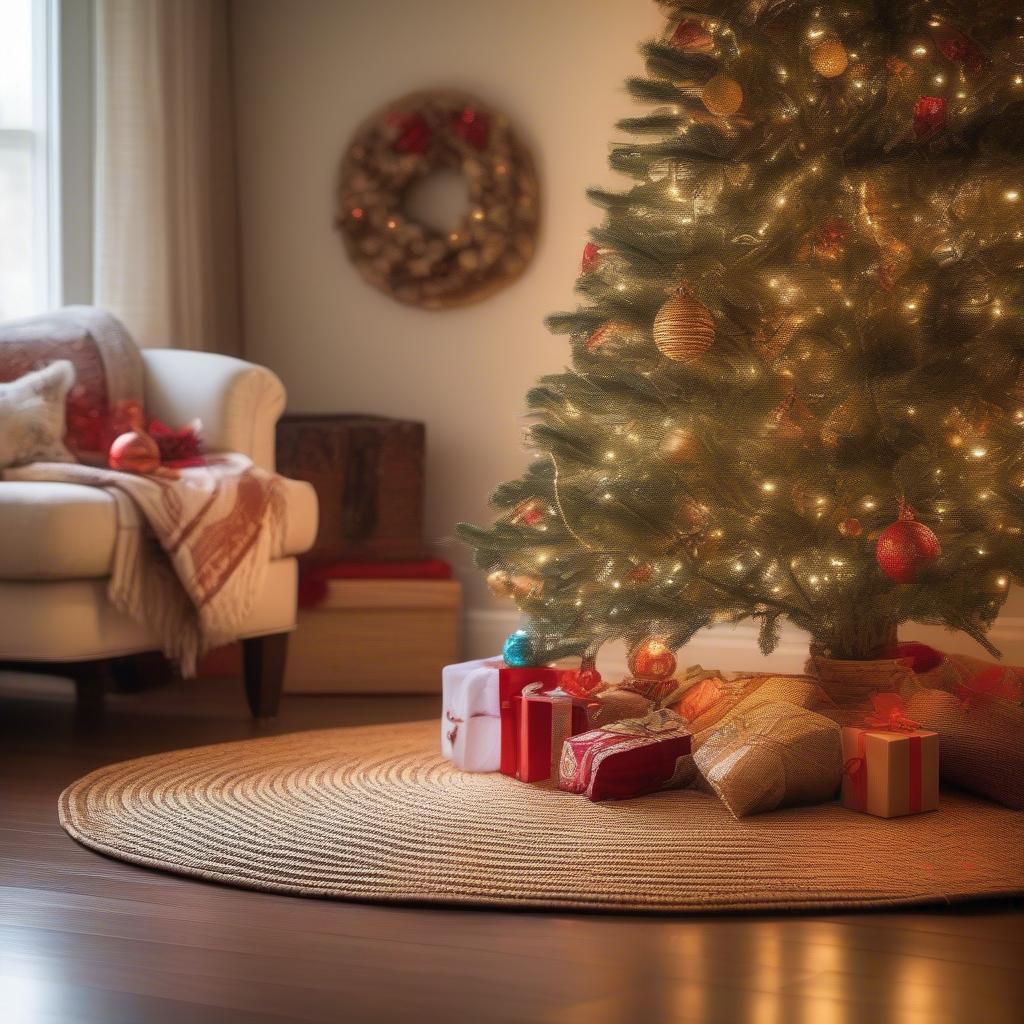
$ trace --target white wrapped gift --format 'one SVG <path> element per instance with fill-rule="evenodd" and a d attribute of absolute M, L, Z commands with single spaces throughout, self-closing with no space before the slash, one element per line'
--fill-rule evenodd
<path fill-rule="evenodd" d="M 446 666 L 442 672 L 443 703 L 441 725 L 441 749 L 443 756 L 465 771 L 474 772 L 499 771 L 501 740 L 499 671 L 505 664 L 499 656 Z"/>

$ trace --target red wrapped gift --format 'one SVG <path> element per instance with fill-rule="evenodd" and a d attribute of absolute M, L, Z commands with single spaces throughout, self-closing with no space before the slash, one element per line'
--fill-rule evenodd
<path fill-rule="evenodd" d="M 589 711 L 591 703 L 559 690 L 546 689 L 546 683 L 531 683 L 517 696 L 512 697 L 513 712 L 519 722 L 517 749 L 518 755 L 517 776 L 521 782 L 541 782 L 558 777 L 560 760 L 564 742 L 572 736 L 585 731 L 589 726 Z"/>
<path fill-rule="evenodd" d="M 568 670 L 543 666 L 524 668 L 500 667 L 499 672 L 499 703 L 501 739 L 500 770 L 503 774 L 519 778 L 519 739 L 521 711 L 518 703 L 513 703 L 514 698 L 519 697 L 528 685 L 539 684 L 533 692 L 549 692 L 559 688 L 560 680 Z"/>
<path fill-rule="evenodd" d="M 672 711 L 661 709 L 641 719 L 629 719 L 571 737 L 564 743 L 559 768 L 560 788 L 569 792 L 582 793 L 592 800 L 630 798 L 681 784 L 688 773 L 691 749 L 691 735 L 682 719 Z"/>
<path fill-rule="evenodd" d="M 933 810 L 939 806 L 939 739 L 937 733 L 921 729 L 907 716 L 901 699 L 897 694 L 883 693 L 872 696 L 875 709 L 861 727 L 847 727 L 842 730 L 843 757 L 845 763 L 841 802 L 848 808 L 887 818 Z"/>

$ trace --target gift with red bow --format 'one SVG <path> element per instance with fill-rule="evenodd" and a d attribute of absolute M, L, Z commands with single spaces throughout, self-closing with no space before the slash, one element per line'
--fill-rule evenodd
<path fill-rule="evenodd" d="M 559 787 L 569 792 L 582 794 L 594 801 L 629 798 L 681 785 L 692 775 L 691 735 L 682 719 L 672 711 L 660 709 L 642 718 L 628 719 L 570 737 L 564 742 L 559 769 Z"/>
<path fill-rule="evenodd" d="M 842 804 L 848 808 L 886 818 L 901 816 L 937 809 L 939 802 L 939 735 L 935 732 L 922 729 L 910 716 L 902 698 L 895 691 L 872 694 L 872 708 L 860 726 L 846 726 L 842 731 L 844 774 L 842 786 Z"/>
<path fill-rule="evenodd" d="M 584 732 L 589 728 L 589 713 L 596 706 L 594 702 L 571 694 L 560 688 L 551 689 L 546 681 L 536 681 L 529 684 L 518 694 L 511 697 L 512 716 L 516 726 L 515 750 L 516 754 L 516 776 L 521 782 L 536 783 L 558 779 L 558 767 L 564 742 L 573 735 Z"/>

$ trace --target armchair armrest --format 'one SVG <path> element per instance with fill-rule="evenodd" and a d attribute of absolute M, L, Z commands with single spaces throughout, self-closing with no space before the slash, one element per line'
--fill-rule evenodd
<path fill-rule="evenodd" d="M 147 413 L 172 426 L 181 426 L 197 417 L 202 421 L 204 442 L 210 451 L 236 451 L 249 456 L 256 464 L 274 470 L 275 426 L 285 407 L 286 392 L 279 378 L 269 370 L 233 357 L 205 352 L 171 349 L 146 349 L 141 351 L 145 373 L 145 400 Z"/>

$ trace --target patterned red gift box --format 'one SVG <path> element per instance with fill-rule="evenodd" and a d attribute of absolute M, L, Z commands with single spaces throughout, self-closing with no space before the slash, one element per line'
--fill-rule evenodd
<path fill-rule="evenodd" d="M 558 778 L 560 759 L 564 742 L 572 736 L 586 731 L 589 727 L 589 714 L 596 704 L 570 695 L 560 690 L 544 690 L 544 683 L 535 683 L 527 686 L 520 695 L 512 697 L 514 713 L 518 718 L 518 743 L 517 776 L 521 782 L 536 783 Z"/>
<path fill-rule="evenodd" d="M 641 719 L 626 720 L 571 737 L 565 741 L 559 768 L 560 788 L 573 793 L 582 793 L 592 800 L 624 799 L 672 787 L 681 783 L 688 773 L 692 737 L 682 719 L 673 712 L 661 709 Z"/>

